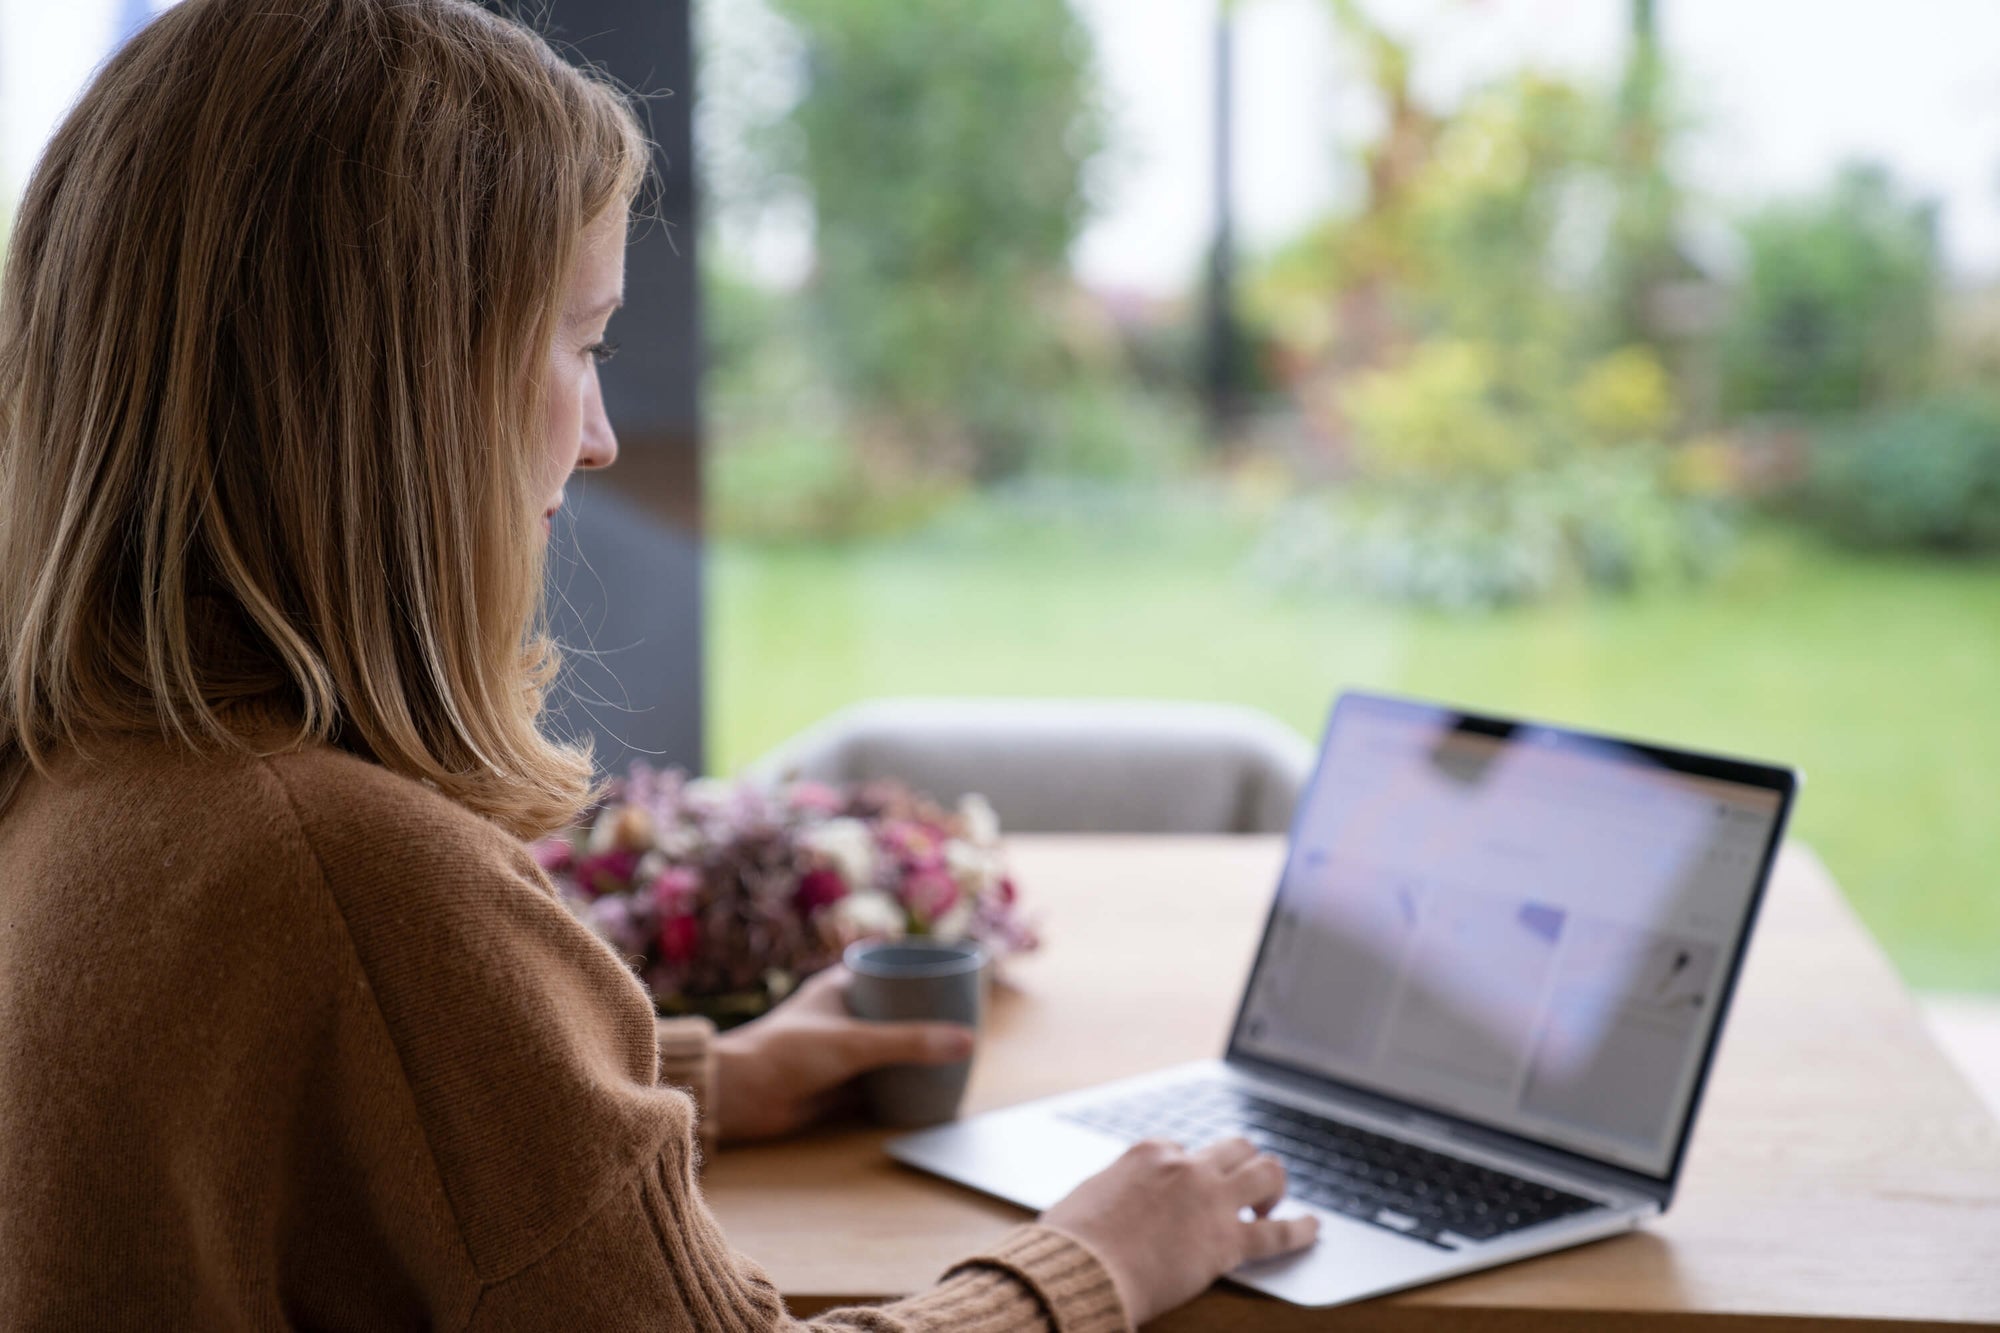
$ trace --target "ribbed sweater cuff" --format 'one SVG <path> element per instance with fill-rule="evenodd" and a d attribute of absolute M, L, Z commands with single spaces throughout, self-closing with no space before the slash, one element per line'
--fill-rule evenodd
<path fill-rule="evenodd" d="M 715 1150 L 719 1123 L 714 1049 L 715 1027 L 706 1017 L 656 1018 L 656 1042 L 659 1054 L 659 1083 L 684 1089 L 694 1098 L 698 1113 L 698 1134 L 705 1156 Z"/>
<path fill-rule="evenodd" d="M 896 1305 L 893 1310 L 917 1326 L 975 1333 L 1012 1333 L 1053 1329 L 1055 1333 L 1129 1333 L 1131 1326 L 1110 1274 L 1094 1253 L 1067 1233 L 1033 1223 L 1008 1233 L 998 1244 L 951 1267 L 938 1287 Z"/>

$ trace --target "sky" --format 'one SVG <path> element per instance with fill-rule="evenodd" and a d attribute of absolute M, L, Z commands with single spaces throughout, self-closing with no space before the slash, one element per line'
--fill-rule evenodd
<path fill-rule="evenodd" d="M 1961 280 L 2000 280 L 2000 3 L 1995 0 L 1658 0 L 1666 43 L 1695 126 L 1685 166 L 1699 197 L 1718 218 L 1769 198 L 1814 190 L 1851 157 L 1881 159 L 1911 188 L 1939 200 L 1948 262 Z M 1209 237 L 1210 45 L 1216 0 L 1071 0 L 1096 35 L 1115 143 L 1097 171 L 1098 207 L 1072 258 L 1080 276 L 1095 286 L 1167 295 L 1184 289 Z M 1319 0 L 1238 0 L 1238 219 L 1245 246 L 1254 251 L 1278 244 L 1343 199 L 1342 150 L 1368 138 L 1375 114 Z M 1528 65 L 1600 80 L 1613 77 L 1622 55 L 1624 0 L 1369 0 L 1368 9 L 1417 42 L 1419 92 L 1446 104 L 1498 74 Z M 170 0 L 0 0 L 0 200 L 14 196 L 54 125 L 135 10 L 164 8 Z M 810 217 L 794 210 L 736 246 L 773 283 L 797 279 L 810 259 Z M 767 46 L 756 0 L 703 0 L 732 25 Z M 784 55 L 770 81 L 782 97 Z"/>

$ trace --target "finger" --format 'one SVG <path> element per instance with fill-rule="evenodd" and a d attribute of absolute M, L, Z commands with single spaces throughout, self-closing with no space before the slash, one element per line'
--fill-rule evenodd
<path fill-rule="evenodd" d="M 809 977 L 799 987 L 795 995 L 804 1003 L 818 1008 L 829 1008 L 845 1013 L 844 996 L 850 976 L 844 965 L 836 963 Z"/>
<path fill-rule="evenodd" d="M 1240 1136 L 1232 1136 L 1212 1142 L 1198 1151 L 1195 1156 L 1226 1175 L 1234 1172 L 1256 1157 L 1259 1151 L 1254 1144 Z"/>
<path fill-rule="evenodd" d="M 1225 1182 L 1230 1202 L 1239 1207 L 1250 1207 L 1259 1214 L 1266 1212 L 1285 1196 L 1286 1174 L 1282 1165 L 1277 1159 L 1267 1154 L 1257 1154 L 1227 1176 Z"/>
<path fill-rule="evenodd" d="M 1242 1224 L 1245 1229 L 1244 1262 L 1252 1262 L 1304 1249 L 1316 1241 L 1319 1230 L 1319 1218 L 1307 1214 L 1302 1216 L 1279 1219 L 1262 1219 Z"/>
<path fill-rule="evenodd" d="M 973 1030 L 956 1023 L 870 1023 L 857 1021 L 849 1025 L 843 1045 L 851 1074 L 893 1064 L 950 1064 L 970 1059 L 975 1043 Z"/>
<path fill-rule="evenodd" d="M 807 990 L 831 986 L 843 986 L 849 975 L 844 963 L 835 962 L 808 977 L 801 985 L 800 990 Z"/>

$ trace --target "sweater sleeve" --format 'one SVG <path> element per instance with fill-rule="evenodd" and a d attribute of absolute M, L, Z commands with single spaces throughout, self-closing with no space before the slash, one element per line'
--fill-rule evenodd
<path fill-rule="evenodd" d="M 802 1323 L 790 1317 L 774 1285 L 755 1265 L 731 1252 L 693 1184 L 685 1158 L 671 1152 L 651 1164 L 544 1260 L 485 1291 L 469 1328 L 480 1333 L 516 1333 L 567 1325 L 679 1333 L 763 1333 L 815 1329 L 853 1333 L 1124 1333 L 1131 1328 L 1109 1272 L 1086 1246 L 1060 1231 L 1038 1225 L 1018 1227 L 992 1247 L 953 1266 L 936 1287 L 891 1305 L 839 1309 Z"/>

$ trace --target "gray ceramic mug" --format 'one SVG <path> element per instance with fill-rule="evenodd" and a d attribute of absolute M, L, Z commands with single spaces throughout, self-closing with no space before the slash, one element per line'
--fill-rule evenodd
<path fill-rule="evenodd" d="M 906 939 L 861 941 L 847 947 L 843 960 L 851 975 L 846 996 L 849 1011 L 867 1021 L 947 1021 L 977 1028 L 981 1020 L 985 951 L 976 943 Z M 863 1075 L 863 1095 L 873 1119 L 900 1129 L 934 1124 L 954 1118 L 968 1080 L 971 1064 L 970 1060 L 948 1065 L 894 1065 Z"/>

